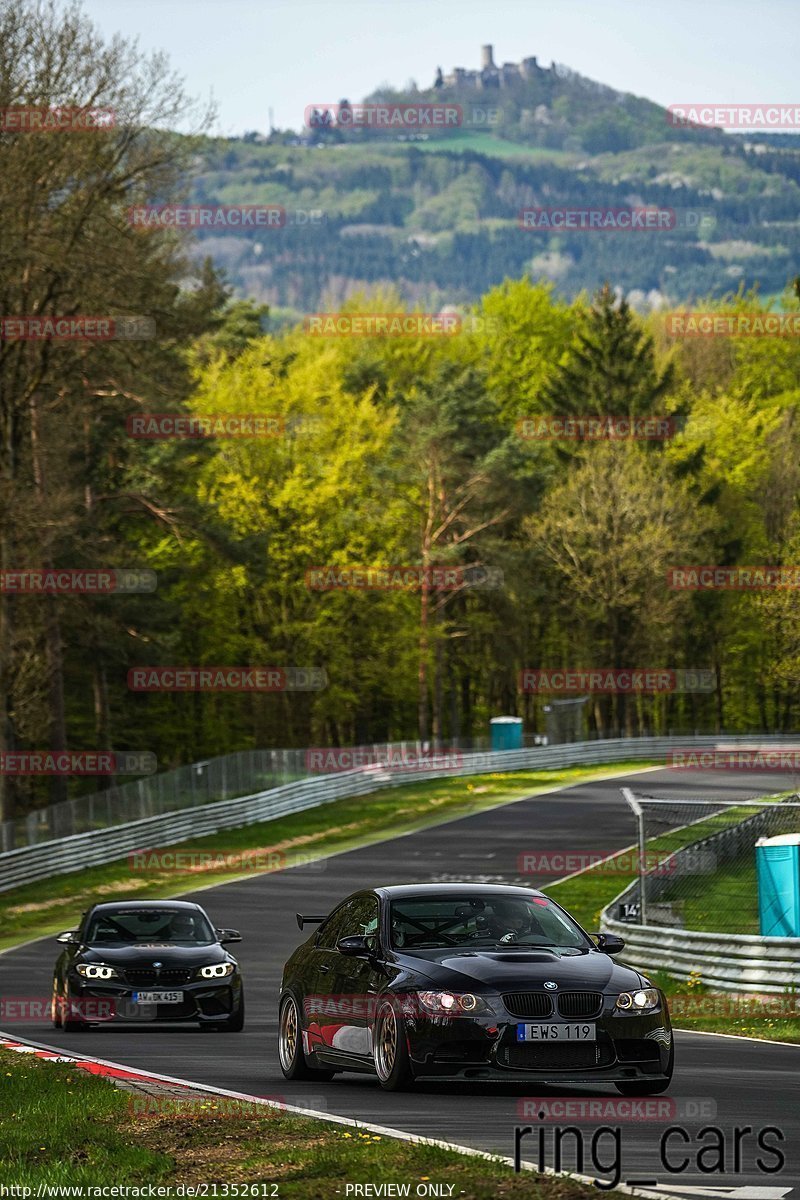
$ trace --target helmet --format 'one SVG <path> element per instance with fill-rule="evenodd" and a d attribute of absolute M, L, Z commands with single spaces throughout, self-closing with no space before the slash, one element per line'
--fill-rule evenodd
<path fill-rule="evenodd" d="M 521 932 L 530 928 L 530 916 L 526 901 L 506 900 L 505 899 L 493 903 L 493 913 L 496 921 L 511 929 Z"/>
<path fill-rule="evenodd" d="M 192 916 L 187 913 L 177 912 L 171 917 L 170 924 L 170 932 L 172 937 L 178 940 L 183 940 L 193 937 L 195 930 L 195 924 Z"/>

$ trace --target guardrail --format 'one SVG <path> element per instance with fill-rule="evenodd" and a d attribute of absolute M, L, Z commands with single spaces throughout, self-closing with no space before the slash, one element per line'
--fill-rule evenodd
<path fill-rule="evenodd" d="M 722 991 L 770 992 L 797 989 L 800 985 L 800 938 L 764 938 L 753 935 L 720 934 L 662 927 L 632 925 L 609 917 L 606 909 L 601 917 L 601 931 L 617 934 L 625 938 L 624 963 L 645 971 L 663 969 L 679 979 L 688 979 L 693 972 L 700 972 L 703 984 Z"/>
<path fill-rule="evenodd" d="M 318 749 L 257 749 L 237 751 L 156 773 L 57 803 L 36 808 L 25 814 L 0 822 L 0 853 L 117 825 L 131 821 L 225 800 L 245 797 L 317 774 L 312 765 L 319 754 L 345 755 L 350 751 L 363 756 L 353 767 L 366 763 L 384 761 L 386 755 L 415 757 L 429 752 L 428 743 L 406 740 L 325 751 Z M 448 748 L 459 754 L 470 754 L 492 750 L 486 737 L 452 739 Z M 525 749 L 548 744 L 539 733 L 523 734 Z M 747 737 L 770 741 L 779 736 L 748 733 Z M 682 743 L 686 741 L 681 730 L 670 730 L 669 735 Z M 621 740 L 618 731 L 604 741 Z"/>
<path fill-rule="evenodd" d="M 624 903 L 637 901 L 641 882 L 637 879 L 627 886 L 601 913 L 599 928 L 604 932 L 617 934 L 625 939 L 625 963 L 645 971 L 664 970 L 681 980 L 699 972 L 704 985 L 723 991 L 768 992 L 800 989 L 800 938 L 778 937 L 700 931 L 663 925 L 641 925 L 618 920 L 610 914 Z M 756 837 L 772 831 L 771 827 L 784 811 L 779 803 L 732 826 L 697 840 L 671 854 L 665 861 L 672 859 L 679 863 L 682 856 L 694 854 L 701 848 L 720 848 L 724 860 L 732 847 L 739 848 L 743 834 L 753 846 Z M 671 882 L 668 876 L 649 881 L 656 897 Z"/>
<path fill-rule="evenodd" d="M 712 747 L 722 744 L 776 741 L 786 744 L 785 738 L 695 736 L 675 738 L 652 737 L 583 742 L 517 750 L 464 754 L 457 766 L 450 765 L 428 770 L 374 767 L 317 777 L 308 777 L 247 796 L 200 805 L 24 847 L 0 853 L 0 892 L 45 878 L 115 861 L 134 851 L 167 845 L 309 809 L 343 798 L 365 795 L 397 784 L 455 776 L 530 769 L 555 769 L 578 765 L 600 765 L 626 760 L 662 759 L 674 746 Z"/>
<path fill-rule="evenodd" d="M 237 751 L 148 775 L 54 804 L 38 807 L 25 814 L 0 822 L 0 853 L 149 817 L 225 800 L 244 797 L 316 774 L 312 764 L 319 754 L 344 755 L 350 752 L 364 757 L 352 767 L 383 760 L 387 753 L 400 757 L 415 757 L 429 752 L 423 742 L 406 740 L 334 750 L 310 749 L 256 749 Z M 472 753 L 491 749 L 487 737 L 455 739 L 451 747 L 456 753 Z M 524 747 L 547 744 L 542 734 L 524 734 Z"/>
<path fill-rule="evenodd" d="M 304 750 L 277 750 L 237 751 L 107 787 L 103 790 L 35 809 L 25 815 L 0 823 L 0 851 L 4 852 L 117 825 L 138 819 L 245 796 L 303 778 L 308 774 Z"/>

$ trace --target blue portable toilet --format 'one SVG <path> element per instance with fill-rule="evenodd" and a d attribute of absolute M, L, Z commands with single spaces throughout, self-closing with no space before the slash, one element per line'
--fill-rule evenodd
<path fill-rule="evenodd" d="M 756 847 L 760 932 L 762 936 L 800 937 L 800 833 L 791 833 L 757 840 Z"/>
<path fill-rule="evenodd" d="M 522 728 L 522 719 L 517 717 L 506 716 L 493 718 L 490 722 L 491 730 L 491 747 L 493 751 L 521 749 L 523 745 Z"/>

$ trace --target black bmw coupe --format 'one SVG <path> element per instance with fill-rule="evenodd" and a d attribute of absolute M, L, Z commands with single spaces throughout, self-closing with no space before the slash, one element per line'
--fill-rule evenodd
<path fill-rule="evenodd" d="M 615 963 L 611 957 L 623 949 L 622 939 L 603 934 L 590 936 L 554 900 L 532 889 L 492 885 L 446 884 L 394 886 L 356 892 L 325 916 L 297 916 L 299 926 L 320 925 L 285 964 L 279 1003 L 279 1060 L 285 1077 L 322 1080 L 344 1071 L 375 1073 L 383 1089 L 398 1090 L 422 1079 L 520 1080 L 554 1084 L 613 1084 L 623 1095 L 651 1095 L 667 1090 L 672 1076 L 675 1051 L 665 995 L 637 970 Z"/>
<path fill-rule="evenodd" d="M 225 944 L 242 940 L 236 930 L 216 929 L 199 904 L 177 901 L 103 902 L 86 911 L 78 929 L 64 932 L 56 939 L 65 946 L 54 968 L 51 1016 L 55 1027 L 73 1031 L 108 1022 L 197 1022 L 202 1027 L 225 1031 L 242 1031 L 244 1024 L 244 994 L 238 961 L 225 949 Z"/>

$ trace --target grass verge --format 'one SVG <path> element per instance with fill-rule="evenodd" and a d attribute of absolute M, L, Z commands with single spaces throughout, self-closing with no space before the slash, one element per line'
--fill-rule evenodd
<path fill-rule="evenodd" d="M 0 893 L 0 949 L 8 948 L 26 939 L 71 928 L 83 910 L 100 900 L 176 896 L 197 888 L 254 875 L 236 856 L 256 855 L 255 864 L 270 859 L 276 870 L 298 860 L 319 858 L 494 807 L 563 785 L 639 769 L 649 764 L 639 762 L 593 767 L 574 767 L 551 771 L 522 771 L 467 777 L 452 777 L 404 785 L 360 797 L 341 800 L 273 820 L 217 833 L 160 849 L 188 854 L 208 852 L 229 859 L 221 869 L 212 864 L 180 870 L 172 868 L 132 870 L 127 858 Z"/>
<path fill-rule="evenodd" d="M 246 1194 L 290 1200 L 313 1200 L 344 1195 L 347 1182 L 405 1184 L 413 1195 L 419 1183 L 440 1185 L 437 1194 L 468 1200 L 587 1200 L 597 1189 L 568 1178 L 513 1173 L 511 1168 L 497 1161 L 463 1155 L 434 1146 L 407 1143 L 367 1131 L 271 1110 L 255 1115 L 255 1106 L 243 1103 L 239 1109 L 224 1097 L 193 1098 L 186 1103 L 123 1092 L 107 1081 L 75 1069 L 72 1065 L 41 1062 L 33 1057 L 0 1050 L 0 1121 L 5 1132 L 0 1157 L 0 1175 L 4 1183 L 35 1188 L 40 1185 L 81 1187 L 111 1185 L 207 1186 L 209 1195 L 214 1195 L 213 1185 L 266 1186 Z M 215 1194 L 245 1195 L 231 1188 Z"/>
<path fill-rule="evenodd" d="M 588 868 L 571 878 L 545 885 L 544 890 L 553 895 L 587 929 L 596 929 L 603 909 L 632 882 L 637 878 L 636 854 L 626 851 L 612 856 L 604 862 Z M 666 855 L 696 842 L 728 826 L 743 821 L 753 810 L 744 808 L 730 808 L 700 821 L 647 840 L 647 854 L 659 855 L 659 861 Z M 700 925 L 690 924 L 687 920 L 686 928 L 715 930 L 714 924 Z M 702 879 L 702 887 L 708 893 L 710 877 L 697 875 L 696 879 Z M 680 884 L 685 885 L 686 879 L 682 876 Z"/>
<path fill-rule="evenodd" d="M 653 979 L 675 1003 L 675 1024 L 681 1028 L 800 1043 L 800 1007 L 796 1018 L 774 1015 L 776 1005 L 766 1000 L 761 1006 L 755 997 L 751 1003 L 740 1003 L 736 1015 L 715 1016 L 709 1011 L 725 1007 L 729 999 L 703 985 L 701 961 L 696 974 L 689 981 L 677 979 L 665 972 L 648 972 Z M 754 864 L 737 862 L 724 864 L 713 876 L 698 875 L 680 880 L 682 912 L 686 928 L 716 932 L 758 933 L 757 893 Z M 587 930 L 597 930 L 601 911 L 635 879 L 635 858 L 627 852 L 557 883 L 546 885 L 544 889 L 573 914 Z M 752 814 L 752 808 L 729 808 L 702 821 L 648 840 L 648 852 L 668 853 L 697 841 Z M 731 912 L 736 914 L 735 929 L 731 922 Z"/>
<path fill-rule="evenodd" d="M 713 932 L 758 935 L 760 930 L 755 853 L 722 864 L 711 876 L 696 875 L 681 881 L 681 904 L 685 926 L 690 929 Z"/>

